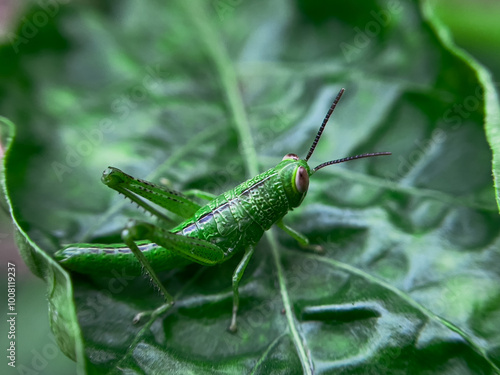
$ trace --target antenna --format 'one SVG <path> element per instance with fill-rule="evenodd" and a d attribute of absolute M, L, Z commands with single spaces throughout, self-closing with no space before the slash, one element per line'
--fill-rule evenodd
<path fill-rule="evenodd" d="M 319 140 L 328 121 L 336 106 L 345 90 L 346 89 L 342 88 L 337 95 L 329 110 L 324 119 L 322 124 L 319 129 L 311 147 L 305 159 L 307 162 L 313 153 Z"/>
<path fill-rule="evenodd" d="M 342 163 L 345 162 L 358 159 L 378 156 L 389 155 L 393 154 L 390 152 L 377 152 L 373 153 L 369 153 L 353 156 L 335 160 L 325 162 L 317 166 L 313 169 L 313 173 L 320 169 L 321 169 L 329 165 Z"/>

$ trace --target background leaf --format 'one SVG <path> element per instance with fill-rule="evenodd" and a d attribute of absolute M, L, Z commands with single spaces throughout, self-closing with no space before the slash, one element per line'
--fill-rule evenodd
<path fill-rule="evenodd" d="M 498 270 L 500 222 L 491 173 L 498 179 L 498 139 L 498 103 L 488 74 L 461 51 L 456 50 L 426 8 L 415 2 L 368 1 L 354 5 L 311 1 L 246 2 L 219 0 L 213 2 L 121 3 L 32 8 L 1 52 L 1 113 L 15 122 L 18 134 L 5 159 L 7 197 L 17 231 L 18 246 L 30 270 L 47 281 L 50 323 L 61 348 L 86 373 L 234 372 L 239 373 L 405 373 L 494 373 L 500 367 Z M 158 182 L 162 177 L 178 190 L 197 188 L 219 193 L 276 164 L 288 151 L 304 155 L 331 101 L 341 86 L 348 89 L 313 157 L 312 164 L 361 152 L 391 150 L 394 156 L 331 167 L 314 176 L 305 204 L 288 216 L 286 221 L 326 248 L 326 256 L 305 255 L 292 240 L 273 230 L 260 244 L 242 282 L 240 328 L 237 335 L 227 334 L 231 305 L 231 276 L 238 259 L 210 269 L 193 265 L 161 275 L 178 302 L 163 318 L 135 327 L 130 321 L 137 312 L 159 306 L 161 298 L 147 280 L 114 273 L 111 277 L 90 277 L 68 273 L 49 257 L 65 243 L 86 241 L 119 242 L 119 232 L 130 217 L 151 220 L 98 182 L 101 171 L 110 164 L 133 175 Z M 42 14 L 48 15 L 46 24 L 41 26 Z"/>

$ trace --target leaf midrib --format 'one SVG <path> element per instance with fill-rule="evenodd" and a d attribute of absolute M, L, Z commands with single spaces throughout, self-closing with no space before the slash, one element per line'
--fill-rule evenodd
<path fill-rule="evenodd" d="M 258 174 L 258 166 L 257 155 L 243 101 L 238 86 L 238 81 L 235 68 L 226 50 L 220 41 L 210 20 L 206 15 L 206 8 L 198 1 L 192 1 L 188 2 L 180 1 L 186 13 L 190 14 L 192 20 L 198 30 L 197 34 L 206 49 L 207 54 L 213 59 L 221 83 L 224 91 L 231 116 L 243 149 L 243 154 L 248 176 L 254 176 Z M 291 335 L 305 374 L 312 374 L 312 365 L 298 331 L 293 314 L 287 289 L 284 274 L 280 260 L 276 237 L 272 231 L 267 231 L 266 236 L 269 241 L 279 280 L 280 290 Z"/>

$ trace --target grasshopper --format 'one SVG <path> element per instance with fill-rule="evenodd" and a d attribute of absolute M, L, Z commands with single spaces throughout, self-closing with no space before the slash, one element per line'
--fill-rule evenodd
<path fill-rule="evenodd" d="M 352 160 L 391 154 L 387 152 L 368 153 L 325 162 L 311 169 L 307 163 L 313 153 L 327 123 L 344 91 L 342 88 L 333 102 L 320 127 L 305 159 L 301 159 L 295 154 L 289 153 L 273 168 L 218 196 L 196 191 L 183 194 L 153 183 L 130 176 L 116 168 L 110 167 L 104 171 L 102 178 L 104 184 L 122 194 L 160 219 L 169 219 L 149 203 L 153 203 L 183 218 L 183 222 L 170 230 L 145 222 L 131 221 L 122 232 L 123 244 L 89 244 L 81 243 L 69 245 L 55 253 L 55 259 L 66 268 L 80 273 L 105 275 L 115 268 L 123 269 L 130 274 L 147 273 L 164 296 L 166 302 L 154 311 L 139 313 L 133 320 L 135 324 L 145 315 L 157 316 L 173 305 L 174 301 L 155 272 L 184 266 L 192 262 L 207 266 L 211 266 L 225 262 L 233 256 L 243 252 L 243 257 L 234 271 L 232 279 L 233 303 L 230 331 L 236 332 L 239 301 L 238 287 L 244 272 L 254 252 L 256 245 L 266 231 L 275 224 L 298 241 L 301 246 L 310 247 L 307 237 L 284 224 L 283 217 L 291 210 L 301 204 L 308 191 L 309 179 L 315 172 L 327 166 Z M 210 200 L 206 205 L 201 206 L 191 199 L 189 195 Z"/>

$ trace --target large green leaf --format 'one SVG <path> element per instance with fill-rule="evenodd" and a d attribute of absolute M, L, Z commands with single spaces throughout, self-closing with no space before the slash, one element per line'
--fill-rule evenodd
<path fill-rule="evenodd" d="M 361 3 L 306 1 L 178 1 L 167 3 L 125 1 L 92 6 L 53 4 L 31 10 L 0 52 L 0 113 L 16 123 L 17 133 L 5 159 L 6 197 L 12 210 L 20 251 L 33 272 L 48 281 L 49 318 L 61 348 L 86 373 L 390 373 L 496 373 L 500 366 L 500 272 L 500 219 L 497 205 L 500 195 L 493 185 L 500 177 L 498 104 L 489 75 L 462 52 L 456 50 L 442 28 L 419 2 L 368 1 Z M 314 175 L 306 201 L 285 220 L 327 250 L 325 257 L 302 252 L 295 242 L 274 229 L 261 242 L 242 282 L 238 334 L 227 333 L 231 309 L 231 276 L 238 259 L 210 269 L 195 265 L 161 274 L 178 303 L 159 319 L 132 325 L 134 314 L 158 306 L 163 300 L 146 279 L 117 274 L 89 277 L 66 272 L 50 256 L 65 243 L 85 241 L 114 242 L 130 217 L 151 220 L 98 182 L 102 170 L 110 164 L 138 177 L 159 181 L 162 177 L 178 190 L 197 188 L 219 193 L 276 164 L 289 151 L 304 156 L 332 99 L 342 86 L 347 90 L 313 156 L 313 164 L 336 158 L 369 151 L 393 151 L 393 156 L 327 168 Z M 1 135 L 13 133 L 12 123 L 3 119 Z"/>

